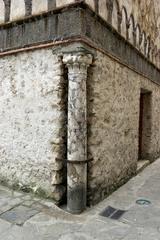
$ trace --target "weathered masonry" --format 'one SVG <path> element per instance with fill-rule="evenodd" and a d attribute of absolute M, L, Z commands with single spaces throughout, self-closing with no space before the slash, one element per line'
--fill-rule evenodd
<path fill-rule="evenodd" d="M 52 198 L 58 202 L 67 200 L 69 212 L 78 213 L 84 210 L 87 204 L 91 205 L 97 203 L 136 173 L 138 161 L 143 160 L 153 161 L 160 156 L 160 45 L 159 41 L 160 5 L 156 0 L 149 1 L 115 0 L 89 0 L 83 1 L 65 0 L 0 0 L 0 181 L 11 186 L 30 191 Z"/>

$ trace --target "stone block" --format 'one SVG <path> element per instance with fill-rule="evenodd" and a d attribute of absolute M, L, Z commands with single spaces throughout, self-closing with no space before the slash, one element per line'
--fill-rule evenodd
<path fill-rule="evenodd" d="M 95 10 L 95 1 L 93 0 L 85 0 L 86 3 L 94 10 Z M 102 1 L 103 0 L 101 0 L 101 1 Z"/>
<path fill-rule="evenodd" d="M 55 159 L 55 160 L 50 166 L 53 171 L 58 171 L 62 170 L 64 166 L 64 161 L 66 160 L 60 159 Z"/>
<path fill-rule="evenodd" d="M 68 4 L 73 3 L 76 1 L 74 0 L 56 0 L 56 7 L 60 7 L 65 5 Z"/>
<path fill-rule="evenodd" d="M 11 0 L 11 6 L 10 19 L 11 21 L 23 18 L 25 17 L 25 4 L 24 0 Z"/>
<path fill-rule="evenodd" d="M 0 0 L 0 24 L 3 23 L 4 23 L 5 19 L 5 6 L 3 0 Z"/>
<path fill-rule="evenodd" d="M 54 185 L 58 185 L 62 183 L 64 178 L 63 171 L 53 171 L 52 174 L 52 179 L 51 184 Z"/>
<path fill-rule="evenodd" d="M 48 10 L 48 1 L 46 0 L 32 0 L 32 13 L 33 15 L 38 14 L 44 12 Z"/>
<path fill-rule="evenodd" d="M 100 1 L 99 2 L 99 15 L 105 20 L 107 20 L 108 14 L 108 12 L 106 4 L 106 0 L 102 0 Z"/>
<path fill-rule="evenodd" d="M 53 186 L 52 190 L 54 199 L 55 201 L 59 201 L 63 198 L 65 193 L 66 193 L 66 188 L 65 187 L 61 185 L 62 186 Z"/>

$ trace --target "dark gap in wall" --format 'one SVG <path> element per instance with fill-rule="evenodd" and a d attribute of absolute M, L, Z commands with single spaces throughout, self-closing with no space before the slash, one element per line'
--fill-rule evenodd
<path fill-rule="evenodd" d="M 48 0 L 48 10 L 54 9 L 56 6 L 56 0 Z"/>
<path fill-rule="evenodd" d="M 139 120 L 139 149 L 138 156 L 139 160 L 150 160 L 150 150 L 151 136 L 151 132 L 152 114 L 152 93 L 149 91 L 145 89 L 141 89 L 140 95 Z"/>
<path fill-rule="evenodd" d="M 64 126 L 65 130 L 64 145 L 64 167 L 63 172 L 64 176 L 63 185 L 65 186 L 66 190 L 66 194 L 64 195 L 62 201 L 61 199 L 61 204 L 66 204 L 67 202 L 67 160 L 66 162 L 67 158 L 67 133 L 68 117 L 68 68 L 64 66 L 64 76 L 63 74 L 64 80 L 64 94 L 63 92 L 64 99 L 62 100 L 64 103 L 65 113 Z"/>
<path fill-rule="evenodd" d="M 88 72 L 87 77 L 88 75 L 87 82 L 87 117 L 87 159 L 92 159 L 93 157 L 90 151 L 89 139 L 91 135 L 91 129 L 90 127 L 92 123 L 92 119 L 94 114 L 93 115 L 94 101 L 94 97 L 93 99 L 94 93 L 94 82 L 92 82 L 93 77 L 93 73 L 95 69 L 94 64 L 89 69 L 88 67 Z M 90 190 L 90 186 L 91 178 L 90 179 L 92 169 L 92 165 L 93 165 L 92 161 L 88 163 L 87 168 L 87 206 L 91 206 L 92 200 L 92 196 L 93 196 Z"/>
<path fill-rule="evenodd" d="M 109 0 L 107 1 L 106 2 L 106 6 L 108 10 L 108 17 L 107 21 L 111 24 L 112 24 L 112 19 L 113 5 L 113 1 Z"/>
<path fill-rule="evenodd" d="M 99 0 L 94 0 L 95 7 L 95 11 L 98 15 L 99 11 Z"/>
<path fill-rule="evenodd" d="M 8 22 L 10 19 L 10 12 L 11 4 L 11 0 L 3 0 L 5 5 L 5 22 Z"/>
<path fill-rule="evenodd" d="M 26 16 L 30 16 L 32 13 L 32 0 L 25 0 L 25 14 Z"/>

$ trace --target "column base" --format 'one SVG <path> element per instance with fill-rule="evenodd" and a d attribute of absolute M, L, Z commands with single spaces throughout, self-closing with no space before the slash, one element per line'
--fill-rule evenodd
<path fill-rule="evenodd" d="M 86 186 L 83 184 L 79 185 L 73 186 L 73 189 L 70 185 L 70 187 L 68 187 L 67 198 L 67 211 L 73 214 L 79 214 L 83 212 L 86 208 Z"/>

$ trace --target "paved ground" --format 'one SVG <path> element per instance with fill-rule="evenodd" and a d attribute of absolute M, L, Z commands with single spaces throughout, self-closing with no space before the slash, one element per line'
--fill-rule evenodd
<path fill-rule="evenodd" d="M 153 163 L 108 198 L 93 208 L 88 210 L 79 216 L 73 216 L 55 206 L 52 202 L 39 199 L 34 197 L 34 196 L 12 191 L 7 188 L 0 186 L 0 240 L 87 240 L 148 240 L 160 240 L 160 159 Z M 112 207 L 107 212 L 109 218 L 101 216 L 99 215 L 108 206 Z M 121 212 L 113 212 L 113 208 L 127 211 L 121 216 Z M 151 201 L 149 202 L 142 201 L 140 206 L 135 202 L 140 199 L 145 199 Z M 119 218 L 115 220 L 111 218 Z"/>

